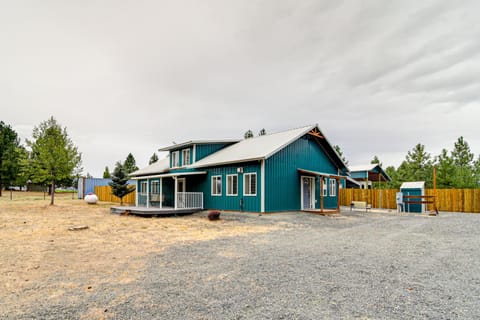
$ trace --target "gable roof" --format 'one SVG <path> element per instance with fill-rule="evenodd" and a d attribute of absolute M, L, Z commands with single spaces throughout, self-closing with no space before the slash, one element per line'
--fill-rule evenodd
<path fill-rule="evenodd" d="M 148 166 L 131 173 L 130 176 L 134 177 L 135 176 L 141 176 L 153 174 L 161 172 L 163 172 L 169 169 L 170 165 L 170 159 L 168 156 Z"/>
<path fill-rule="evenodd" d="M 377 164 L 371 164 L 367 165 L 364 165 L 350 166 L 350 172 L 352 176 L 356 174 L 354 173 L 365 172 L 369 173 L 372 172 L 377 173 L 383 175 L 383 176 L 386 180 L 391 181 L 391 178 L 381 166 Z"/>
<path fill-rule="evenodd" d="M 198 168 L 235 163 L 266 159 L 309 132 L 318 127 L 317 124 L 266 135 L 245 139 L 237 143 L 227 147 L 206 157 L 191 165 L 190 168 Z M 321 142 L 322 146 L 332 153 L 336 159 L 332 159 L 340 168 L 348 170 L 343 162 L 329 142 L 324 137 L 318 139 L 326 142 Z"/>
<path fill-rule="evenodd" d="M 403 182 L 401 186 L 400 185 L 400 189 L 420 189 L 424 188 L 425 182 L 426 181 L 414 181 L 412 182 Z"/>

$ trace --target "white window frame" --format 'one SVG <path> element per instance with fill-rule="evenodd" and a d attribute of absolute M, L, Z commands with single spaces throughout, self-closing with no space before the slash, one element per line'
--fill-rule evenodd
<path fill-rule="evenodd" d="M 179 151 L 174 151 L 170 154 L 172 155 L 171 163 L 171 167 L 174 168 L 179 167 L 179 155 L 180 155 Z"/>
<path fill-rule="evenodd" d="M 190 149 L 183 149 L 182 152 L 182 166 L 185 166 L 191 164 L 191 153 Z M 186 160 L 187 157 L 186 156 L 188 153 L 188 163 Z"/>
<path fill-rule="evenodd" d="M 230 174 L 226 176 L 227 180 L 226 195 L 229 196 L 238 196 L 238 174 Z M 236 177 L 236 193 L 232 193 L 235 188 L 233 188 L 234 184 L 233 183 L 233 178 Z"/>
<path fill-rule="evenodd" d="M 329 188 L 328 182 L 328 178 L 323 178 L 323 195 L 324 197 L 328 196 L 328 186 Z"/>
<path fill-rule="evenodd" d="M 151 188 L 150 193 L 153 194 L 160 194 L 160 181 L 154 180 L 156 181 L 152 181 L 151 186 Z"/>
<path fill-rule="evenodd" d="M 211 177 L 211 195 L 214 196 L 222 196 L 222 188 L 223 190 L 222 181 L 222 176 L 220 175 L 216 175 Z M 217 180 L 221 181 L 220 182 L 220 193 L 217 193 Z"/>
<path fill-rule="evenodd" d="M 144 195 L 148 194 L 147 193 L 147 189 L 148 181 L 141 181 L 140 184 L 140 190 L 139 194 Z"/>
<path fill-rule="evenodd" d="M 330 193 L 329 193 L 331 197 L 335 197 L 336 195 L 336 179 L 330 179 L 329 183 L 330 189 Z"/>
<path fill-rule="evenodd" d="M 256 196 L 257 194 L 258 185 L 257 180 L 257 174 L 255 173 L 244 173 L 243 178 L 243 195 L 246 196 Z M 247 176 L 251 176 L 250 177 L 254 176 L 255 178 L 255 193 L 251 193 L 247 193 L 247 186 L 246 179 L 247 181 Z M 249 187 L 250 192 L 251 192 L 251 183 Z M 252 178 L 251 177 L 250 180 L 250 184 L 252 180 Z"/>

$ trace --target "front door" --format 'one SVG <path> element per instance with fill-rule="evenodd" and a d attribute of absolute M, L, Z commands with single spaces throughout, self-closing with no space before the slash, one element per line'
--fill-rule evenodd
<path fill-rule="evenodd" d="M 312 209 L 314 208 L 315 194 L 315 189 L 314 178 L 312 177 L 307 177 L 303 176 L 302 178 L 301 176 L 302 182 L 301 195 L 302 209 Z"/>
<path fill-rule="evenodd" d="M 186 192 L 186 182 L 185 178 L 177 178 L 177 192 Z"/>
<path fill-rule="evenodd" d="M 184 192 L 186 192 L 186 182 L 185 178 L 177 178 L 176 182 L 177 184 L 176 204 L 176 208 L 185 208 L 185 197 L 186 199 Z"/>

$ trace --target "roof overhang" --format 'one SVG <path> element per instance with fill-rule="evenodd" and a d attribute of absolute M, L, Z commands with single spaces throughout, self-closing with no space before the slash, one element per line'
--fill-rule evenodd
<path fill-rule="evenodd" d="M 346 179 L 349 177 L 345 176 L 342 176 L 342 175 L 326 173 L 314 171 L 299 168 L 296 170 L 300 173 L 317 176 L 325 177 L 329 178 L 342 179 Z"/>
<path fill-rule="evenodd" d="M 175 144 L 162 148 L 158 149 L 158 151 L 168 151 L 172 150 L 179 149 L 196 144 L 230 144 L 235 143 L 240 141 L 242 140 L 236 139 L 225 139 L 221 140 L 193 140 L 177 144 Z"/>
<path fill-rule="evenodd" d="M 202 175 L 208 173 L 205 171 L 193 171 L 191 172 L 179 172 L 160 174 L 145 176 L 141 176 L 133 177 L 130 179 L 135 180 L 155 178 L 178 177 L 179 176 Z"/>

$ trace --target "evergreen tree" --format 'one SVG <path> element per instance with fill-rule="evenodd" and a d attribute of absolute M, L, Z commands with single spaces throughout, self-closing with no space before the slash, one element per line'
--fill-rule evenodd
<path fill-rule="evenodd" d="M 433 168 L 431 159 L 431 155 L 425 151 L 425 146 L 419 143 L 412 150 L 408 152 L 406 156 L 406 160 L 402 163 L 398 170 L 399 176 L 402 182 L 409 181 L 425 181 L 426 187 L 432 187 L 432 172 Z"/>
<path fill-rule="evenodd" d="M 475 182 L 473 165 L 474 155 L 470 150 L 469 144 L 465 141 L 463 137 L 459 137 L 457 141 L 454 145 L 454 149 L 451 154 L 452 159 L 455 166 L 454 185 L 457 188 L 470 188 L 475 187 L 476 183 Z"/>
<path fill-rule="evenodd" d="M 139 170 L 140 169 L 136 166 L 136 162 L 134 156 L 131 154 L 133 153 L 129 153 L 123 165 L 124 169 L 127 174 L 127 175 L 135 171 Z"/>
<path fill-rule="evenodd" d="M 474 163 L 474 173 L 475 187 L 478 188 L 480 187 L 480 155 L 479 155 L 477 160 Z"/>
<path fill-rule="evenodd" d="M 348 161 L 343 154 L 339 145 L 335 145 L 333 146 L 335 150 L 342 160 L 347 167 L 349 163 Z"/>
<path fill-rule="evenodd" d="M 257 135 L 262 136 L 267 134 L 265 129 L 263 127 L 259 132 L 259 134 Z"/>
<path fill-rule="evenodd" d="M 57 182 L 63 181 L 75 175 L 76 171 L 80 171 L 81 155 L 76 147 L 68 136 L 66 128 L 62 128 L 60 124 L 52 117 L 33 129 L 33 141 L 27 140 L 27 145 L 31 148 L 32 180 L 37 183 L 49 183 L 51 191 L 51 200 L 50 204 L 54 205 L 55 186 Z"/>
<path fill-rule="evenodd" d="M 157 154 L 155 153 L 150 157 L 149 164 L 150 165 L 158 161 L 159 159 Z"/>
<path fill-rule="evenodd" d="M 8 186 L 15 182 L 18 173 L 20 168 L 20 162 L 19 155 L 21 146 L 20 145 L 20 140 L 17 134 L 11 127 L 12 126 L 6 124 L 2 121 L 0 121 L 0 196 L 2 196 L 2 186 Z"/>
<path fill-rule="evenodd" d="M 128 185 L 128 176 L 127 172 L 124 167 L 120 162 L 117 162 L 114 170 L 112 176 L 112 181 L 109 185 L 112 187 L 112 193 L 116 196 L 120 198 L 120 205 L 123 205 L 123 197 L 128 194 L 134 191 L 136 187 Z"/>
<path fill-rule="evenodd" d="M 108 179 L 111 178 L 111 174 L 110 174 L 108 166 L 106 166 L 104 171 L 103 173 L 103 177 L 104 179 Z"/>
<path fill-rule="evenodd" d="M 453 188 L 455 184 L 454 179 L 455 181 L 455 167 L 453 159 L 448 155 L 448 151 L 444 148 L 439 155 L 435 159 L 436 170 L 437 186 L 439 188 Z"/>
<path fill-rule="evenodd" d="M 244 137 L 246 139 L 254 137 L 254 136 L 253 132 L 249 129 L 249 130 L 245 132 Z"/>
<path fill-rule="evenodd" d="M 371 160 L 370 164 L 380 165 L 378 166 L 382 167 L 383 165 L 380 161 L 378 157 L 375 155 L 373 159 Z"/>
<path fill-rule="evenodd" d="M 385 171 L 391 179 L 392 180 L 386 183 L 386 188 L 394 189 L 398 189 L 400 187 L 401 183 L 398 178 L 397 175 L 397 171 L 394 166 L 390 166 L 386 167 Z"/>

